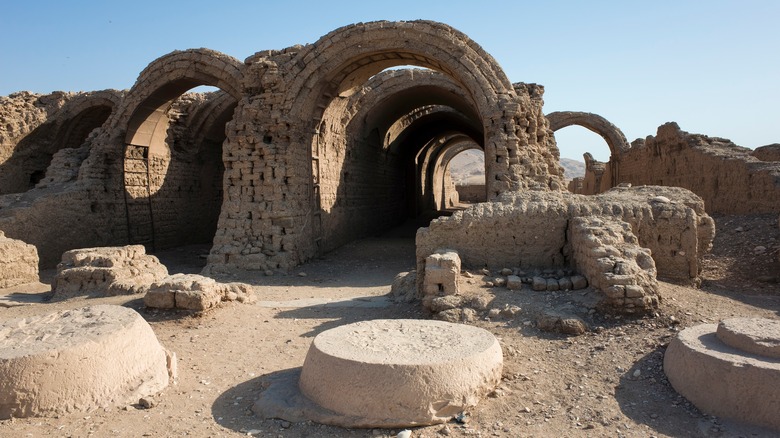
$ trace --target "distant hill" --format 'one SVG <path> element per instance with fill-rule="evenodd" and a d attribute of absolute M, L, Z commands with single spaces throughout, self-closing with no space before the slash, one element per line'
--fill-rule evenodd
<path fill-rule="evenodd" d="M 480 150 L 472 149 L 461 153 L 454 157 L 450 162 L 450 173 L 457 186 L 458 185 L 485 184 L 484 170 L 485 166 L 484 161 L 484 153 Z"/>
<path fill-rule="evenodd" d="M 484 173 L 484 154 L 479 150 L 468 150 L 456 156 L 450 163 L 450 172 L 454 181 L 457 185 L 484 184 L 485 180 Z M 566 158 L 561 158 L 560 162 L 565 171 L 564 176 L 567 181 L 577 177 L 583 177 L 585 173 L 585 166 L 584 162 Z"/>
<path fill-rule="evenodd" d="M 577 177 L 584 177 L 585 173 L 585 163 L 583 162 L 567 158 L 561 158 L 560 161 L 561 166 L 564 168 L 564 176 L 567 181 L 573 179 Z"/>

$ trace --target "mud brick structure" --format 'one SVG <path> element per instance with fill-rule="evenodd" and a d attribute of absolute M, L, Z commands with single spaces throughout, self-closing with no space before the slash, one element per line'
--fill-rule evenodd
<path fill-rule="evenodd" d="M 498 269 L 505 267 L 517 268 L 527 272 L 547 268 L 576 268 L 593 285 L 606 295 L 605 305 L 619 311 L 629 312 L 650 310 L 657 305 L 656 276 L 686 284 L 697 284 L 702 264 L 702 257 L 711 247 L 715 232 L 713 220 L 705 213 L 702 199 L 687 190 L 673 187 L 646 186 L 634 188 L 618 188 L 596 196 L 575 195 L 567 192 L 535 191 L 506 193 L 493 202 L 482 203 L 431 222 L 429 227 L 418 230 L 416 240 L 418 290 L 421 296 L 425 293 L 428 257 L 443 247 L 458 253 L 464 267 Z"/>
<path fill-rule="evenodd" d="M 151 252 L 187 244 L 211 244 L 205 275 L 238 270 L 286 270 L 355 239 L 380 233 L 409 219 L 421 222 L 452 212 L 460 201 L 447 169 L 454 155 L 473 148 L 485 153 L 485 186 L 472 188 L 466 201 L 490 201 L 456 219 L 502 210 L 532 212 L 568 211 L 558 219 L 598 214 L 629 222 L 642 247 L 650 249 L 660 276 L 690 283 L 698 276 L 698 259 L 709 244 L 708 217 L 695 199 L 683 194 L 690 212 L 673 195 L 668 228 L 645 227 L 636 214 L 661 207 L 621 190 L 587 200 L 567 196 L 553 131 L 577 123 L 604 136 L 613 154 L 609 164 L 588 160 L 588 175 L 572 186 L 583 193 L 600 193 L 622 182 L 684 186 L 701 196 L 708 211 L 778 211 L 777 165 L 777 145 L 750 152 L 721 140 L 687 134 L 668 124 L 657 135 L 630 145 L 618 128 L 601 117 L 590 113 L 543 113 L 543 86 L 510 82 L 496 61 L 470 38 L 447 25 L 430 21 L 358 23 L 337 29 L 309 45 L 260 51 L 242 61 L 207 48 L 172 52 L 151 62 L 130 90 L 39 95 L 23 92 L 0 98 L 0 231 L 37 247 L 41 267 L 51 267 L 70 249 L 137 244 Z M 554 267 L 573 263 L 570 254 L 559 253 L 569 225 L 544 219 L 509 231 L 538 236 L 550 246 L 487 245 L 479 258 L 474 247 L 461 254 L 465 263 L 509 259 Z M 201 85 L 216 87 L 219 91 L 191 95 L 188 90 Z M 556 199 L 535 207 L 538 195 Z"/>
<path fill-rule="evenodd" d="M 656 135 L 628 143 L 620 129 L 602 117 L 595 114 L 576 112 L 556 112 L 547 115 L 551 130 L 556 131 L 568 126 L 577 125 L 584 127 L 602 136 L 610 148 L 611 156 L 607 164 L 597 161 L 589 154 L 585 154 L 586 176 L 570 181 L 569 190 L 575 193 L 588 194 L 601 193 L 620 184 L 677 186 L 689 189 L 704 199 L 706 210 L 711 213 L 738 214 L 780 212 L 780 145 L 776 144 L 759 147 L 754 150 L 738 146 L 729 140 L 684 132 L 676 123 L 668 123 L 659 127 Z"/>
<path fill-rule="evenodd" d="M 460 151 L 477 147 L 486 151 L 486 200 L 508 191 L 535 188 L 562 190 L 563 180 L 556 147 L 542 110 L 542 86 L 511 83 L 493 58 L 468 37 L 446 25 L 428 21 L 363 23 L 339 28 L 310 45 L 258 52 L 243 62 L 209 49 L 177 51 L 151 62 L 130 91 L 54 96 L 8 96 L 16 114 L 34 110 L 35 120 L 3 137 L 8 165 L 26 142 L 48 148 L 54 158 L 43 170 L 40 187 L 10 187 L 0 199 L 0 226 L 10 237 L 22 236 L 39 249 L 42 265 L 52 266 L 67 249 L 124 244 L 144 244 L 150 251 L 190 243 L 213 243 L 207 272 L 237 269 L 287 269 L 355 238 L 374 234 L 416 216 L 433 215 L 453 200 L 444 196 L 446 162 Z M 75 124 L 72 142 L 53 141 L 47 133 Z M 221 89 L 203 96 L 184 95 L 186 91 L 202 84 Z M 384 70 L 396 66 L 412 66 L 426 69 Z"/>

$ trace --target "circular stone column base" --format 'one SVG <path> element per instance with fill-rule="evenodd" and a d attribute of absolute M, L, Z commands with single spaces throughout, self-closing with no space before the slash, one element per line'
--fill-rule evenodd
<path fill-rule="evenodd" d="M 704 324 L 688 328 L 682 331 L 671 341 L 664 358 L 664 371 L 675 390 L 685 397 L 703 412 L 723 417 L 780 430 L 780 360 L 769 355 L 778 351 L 776 347 L 780 342 L 780 324 L 773 320 L 761 319 L 733 318 L 717 324 Z"/>
<path fill-rule="evenodd" d="M 52 314 L 0 322 L 0 418 L 39 416 L 52 416 L 74 411 L 85 411 L 117 405 L 125 405 L 137 402 L 139 398 L 156 393 L 166 387 L 175 370 L 175 356 L 169 355 L 159 343 L 149 324 L 136 312 L 125 307 L 109 305 L 98 305 L 79 309 L 63 311 Z"/>
<path fill-rule="evenodd" d="M 321 333 L 315 338 L 309 350 L 302 369 L 299 384 L 302 394 L 321 407 L 336 413 L 365 419 L 367 425 L 375 424 L 390 427 L 425 425 L 444 422 L 465 409 L 476 405 L 480 399 L 497 386 L 500 381 L 503 361 L 501 348 L 496 338 L 486 330 L 466 325 L 426 320 L 374 320 L 345 325 Z"/>

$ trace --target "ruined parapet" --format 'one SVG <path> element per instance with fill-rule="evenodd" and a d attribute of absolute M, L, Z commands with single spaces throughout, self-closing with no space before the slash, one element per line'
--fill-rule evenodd
<path fill-rule="evenodd" d="M 250 303 L 255 301 L 255 296 L 251 286 L 243 283 L 219 283 L 210 278 L 195 274 L 176 274 L 154 282 L 150 287 L 144 298 L 144 304 L 148 307 L 166 309 L 178 309 L 200 311 L 207 310 L 216 306 L 223 301 L 236 301 L 244 303 Z"/>
<path fill-rule="evenodd" d="M 658 128 L 656 136 L 649 136 L 645 139 L 633 141 L 631 148 L 620 156 L 620 174 L 617 182 L 627 182 L 636 186 L 647 184 L 682 187 L 692 191 L 703 198 L 708 213 L 737 214 L 780 212 L 780 162 L 763 159 L 776 156 L 772 147 L 766 148 L 766 156 L 735 144 L 727 139 L 683 132 L 676 123 L 668 123 Z"/>
<path fill-rule="evenodd" d="M 144 293 L 152 283 L 168 276 L 167 268 L 154 256 L 147 255 L 142 245 L 130 245 L 122 247 L 105 247 L 78 249 L 65 252 L 62 256 L 62 261 L 57 267 L 57 273 L 52 284 L 54 299 L 65 299 L 81 295 L 106 296 Z"/>
<path fill-rule="evenodd" d="M 780 393 L 777 389 L 780 385 L 780 321 L 760 318 L 731 318 L 716 324 L 703 324 L 682 330 L 670 343 L 664 357 L 664 370 L 673 388 L 705 413 L 771 428 L 780 431 Z"/>
<path fill-rule="evenodd" d="M 19 240 L 7 238 L 4 233 L 0 230 L 0 289 L 16 286 L 21 284 L 39 282 L 38 263 L 39 259 L 35 246 L 31 245 Z"/>
<path fill-rule="evenodd" d="M 137 403 L 139 398 L 155 394 L 165 388 L 176 376 L 176 357 L 161 346 L 150 326 L 136 311 L 120 306 L 99 305 L 45 315 L 0 322 L 0 419 L 36 416 L 54 416 L 77 411 L 88 411 Z"/>
<path fill-rule="evenodd" d="M 593 287 L 602 291 L 606 297 L 601 304 L 608 309 L 620 312 L 643 312 L 657 308 L 659 301 L 655 265 L 649 250 L 638 245 L 638 240 L 631 230 L 630 225 L 622 220 L 606 217 L 578 217 L 572 219 L 569 228 L 569 238 L 572 246 L 574 263 L 579 272 L 583 273 Z"/>
<path fill-rule="evenodd" d="M 639 246 L 650 249 L 660 277 L 686 284 L 697 282 L 701 267 L 701 258 L 710 249 L 714 234 L 714 221 L 704 212 L 701 199 L 687 190 L 670 187 L 616 188 L 596 197 L 544 191 L 514 192 L 501 197 L 499 201 L 478 204 L 455 214 L 432 221 L 429 227 L 418 230 L 416 242 L 418 276 L 424 276 L 425 258 L 440 248 L 450 248 L 458 253 L 464 266 L 497 268 L 511 266 L 525 270 L 573 267 L 574 261 L 571 244 L 566 237 L 570 220 L 577 217 L 594 216 L 612 217 L 627 222 L 638 239 Z M 424 284 L 424 279 L 418 279 L 418 284 Z"/>

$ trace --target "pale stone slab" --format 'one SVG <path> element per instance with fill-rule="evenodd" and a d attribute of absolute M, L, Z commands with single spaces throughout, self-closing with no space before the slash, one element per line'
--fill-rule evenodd
<path fill-rule="evenodd" d="M 682 330 L 672 341 L 666 351 L 664 362 L 664 370 L 673 388 L 705 413 L 772 428 L 780 431 L 780 391 L 780 360 L 754 355 L 722 343 L 716 334 L 717 324 L 703 324 Z"/>
<path fill-rule="evenodd" d="M 312 343 L 302 369 L 299 386 L 302 393 L 323 408 L 342 415 L 362 418 L 364 427 L 396 427 L 432 424 L 448 421 L 454 415 L 474 405 L 500 382 L 503 359 L 500 345 L 491 333 L 476 327 L 430 320 L 373 320 L 346 325 L 320 333 Z"/>
<path fill-rule="evenodd" d="M 718 325 L 717 332 L 717 336 L 720 341 L 730 346 L 746 352 L 768 357 L 780 359 L 780 320 L 776 320 L 761 318 L 732 318 L 721 321 Z"/>
<path fill-rule="evenodd" d="M 54 416 L 73 411 L 89 411 L 99 408 L 136 403 L 140 398 L 154 394 L 166 387 L 175 373 L 175 357 L 167 352 L 159 343 L 149 324 L 136 312 L 125 307 L 109 305 L 97 305 L 40 316 L 6 321 L 0 324 L 0 418 L 39 416 Z"/>

